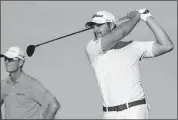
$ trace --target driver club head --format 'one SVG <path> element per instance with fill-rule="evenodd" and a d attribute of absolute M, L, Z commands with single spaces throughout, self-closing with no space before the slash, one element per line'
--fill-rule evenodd
<path fill-rule="evenodd" d="M 26 50 L 27 55 L 30 57 L 32 56 L 35 50 L 36 46 L 34 45 L 29 45 Z"/>

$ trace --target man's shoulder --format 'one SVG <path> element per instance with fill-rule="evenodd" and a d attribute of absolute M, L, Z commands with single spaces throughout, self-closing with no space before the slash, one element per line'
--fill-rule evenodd
<path fill-rule="evenodd" d="M 86 52 L 90 61 L 93 61 L 95 58 L 104 53 L 101 47 L 101 39 L 96 39 L 98 40 L 93 39 L 89 41 L 86 47 Z"/>
<path fill-rule="evenodd" d="M 93 40 L 92 38 L 90 41 L 89 39 L 89 41 L 86 45 L 85 47 L 86 49 L 91 46 L 91 43 L 92 45 L 94 41 Z"/>
<path fill-rule="evenodd" d="M 101 39 L 103 38 L 95 39 L 94 38 L 90 40 L 86 46 L 86 50 L 90 52 L 90 51 L 94 52 L 92 51 L 99 52 L 97 51 L 102 51 L 101 48 Z"/>
<path fill-rule="evenodd" d="M 85 48 L 85 52 L 88 54 L 90 54 L 91 51 L 93 51 L 95 45 L 94 45 L 95 43 L 92 38 L 87 44 Z"/>
<path fill-rule="evenodd" d="M 27 82 L 32 84 L 38 82 L 38 80 L 34 77 L 33 77 L 30 75 L 26 73 L 24 73 L 24 78 L 25 76 L 24 80 L 25 78 Z"/>
<path fill-rule="evenodd" d="M 30 86 L 33 88 L 38 88 L 44 85 L 39 81 L 39 80 L 34 77 L 30 76 L 32 75 L 25 74 L 26 80 L 26 85 L 27 83 L 29 87 Z"/>

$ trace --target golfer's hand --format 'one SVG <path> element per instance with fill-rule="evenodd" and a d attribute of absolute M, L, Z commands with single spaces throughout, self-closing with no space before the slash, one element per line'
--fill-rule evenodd
<path fill-rule="evenodd" d="M 135 18 L 135 17 L 140 18 L 140 13 L 139 12 L 135 10 L 136 11 L 132 11 L 127 13 L 127 17 L 130 19 Z"/>
<path fill-rule="evenodd" d="M 146 22 L 146 19 L 151 16 L 152 16 L 149 11 L 148 9 L 138 9 L 140 10 L 136 10 L 140 13 L 140 18 L 141 20 Z"/>

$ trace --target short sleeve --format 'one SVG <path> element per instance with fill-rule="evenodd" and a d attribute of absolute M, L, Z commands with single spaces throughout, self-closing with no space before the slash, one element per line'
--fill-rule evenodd
<path fill-rule="evenodd" d="M 90 41 L 87 45 L 85 51 L 86 49 L 86 53 L 88 57 L 90 62 L 94 61 L 98 56 L 104 53 L 101 47 L 101 39 L 99 39 L 98 42 L 96 42 L 93 40 Z"/>
<path fill-rule="evenodd" d="M 154 57 L 154 55 L 152 49 L 153 45 L 155 41 L 136 41 L 137 47 L 139 48 L 140 52 L 140 60 L 144 58 L 147 58 Z"/>
<path fill-rule="evenodd" d="M 41 105 L 45 107 L 49 106 L 48 105 L 54 97 L 53 96 L 39 81 L 35 81 L 34 83 L 33 81 L 32 88 L 31 92 L 32 90 L 31 94 L 33 99 L 35 100 Z"/>

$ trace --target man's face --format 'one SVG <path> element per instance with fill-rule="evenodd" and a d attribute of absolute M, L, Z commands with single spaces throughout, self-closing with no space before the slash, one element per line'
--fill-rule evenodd
<path fill-rule="evenodd" d="M 19 66 L 19 59 L 17 58 L 8 58 L 6 57 L 4 58 L 6 70 L 8 72 L 14 72 L 18 70 Z"/>
<path fill-rule="evenodd" d="M 94 23 L 92 26 L 94 35 L 96 38 L 97 39 L 104 36 L 106 34 L 110 32 L 111 30 L 107 24 L 107 23 L 100 24 Z"/>

